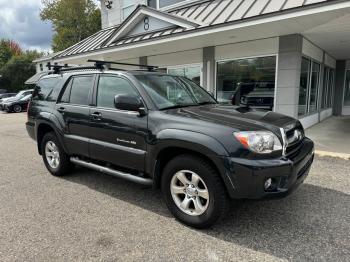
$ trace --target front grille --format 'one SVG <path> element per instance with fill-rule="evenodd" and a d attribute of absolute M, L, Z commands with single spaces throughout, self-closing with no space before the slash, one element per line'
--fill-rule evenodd
<path fill-rule="evenodd" d="M 271 106 L 273 103 L 273 99 L 271 98 L 248 98 L 247 105 L 252 106 Z"/>
<path fill-rule="evenodd" d="M 286 155 L 288 156 L 292 155 L 297 152 L 300 146 L 305 135 L 304 136 L 304 131 L 302 127 L 300 126 L 296 126 L 294 127 L 289 129 L 285 131 L 286 137 L 287 146 L 286 151 Z"/>

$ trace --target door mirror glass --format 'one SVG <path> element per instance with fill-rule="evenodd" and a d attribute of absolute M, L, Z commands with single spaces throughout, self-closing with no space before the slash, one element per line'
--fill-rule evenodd
<path fill-rule="evenodd" d="M 143 107 L 143 105 L 140 99 L 140 97 L 127 95 L 116 95 L 114 99 L 115 108 L 120 110 L 131 111 L 139 112 L 141 107 L 142 109 Z"/>

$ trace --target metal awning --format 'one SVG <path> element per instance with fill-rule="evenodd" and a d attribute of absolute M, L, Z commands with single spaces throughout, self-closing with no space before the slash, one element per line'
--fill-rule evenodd
<path fill-rule="evenodd" d="M 110 48 L 124 46 L 136 43 L 174 35 L 184 33 L 190 33 L 194 32 L 215 26 L 225 25 L 229 23 L 235 23 L 251 19 L 259 19 L 269 15 L 276 15 L 288 11 L 296 11 L 305 8 L 319 5 L 326 2 L 333 3 L 338 0 L 212 0 L 210 1 L 203 1 L 197 2 L 184 6 L 166 11 L 157 10 L 144 6 L 139 6 L 120 26 L 104 29 L 87 38 L 58 54 L 54 59 L 59 59 Z M 194 28 L 185 28 L 177 26 L 173 28 L 161 30 L 130 37 L 118 38 L 113 41 L 113 36 L 117 35 L 119 29 L 138 12 L 139 9 L 146 9 L 152 12 L 163 12 L 197 24 Z"/>

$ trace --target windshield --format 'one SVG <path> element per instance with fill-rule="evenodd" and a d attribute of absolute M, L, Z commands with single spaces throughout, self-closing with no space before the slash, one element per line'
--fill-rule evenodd
<path fill-rule="evenodd" d="M 27 95 L 21 98 L 20 101 L 23 101 L 30 100 L 30 99 L 32 95 L 30 94 L 31 95 Z"/>
<path fill-rule="evenodd" d="M 201 105 L 204 104 L 217 104 L 216 100 L 212 97 L 202 88 L 187 78 L 175 76 L 165 75 L 157 75 L 154 74 L 150 75 L 134 75 L 139 80 L 146 90 L 159 109 L 162 110 L 172 108 Z"/>
<path fill-rule="evenodd" d="M 15 97 L 17 99 L 19 99 L 23 97 L 24 95 L 24 91 L 22 91 L 18 93 Z"/>

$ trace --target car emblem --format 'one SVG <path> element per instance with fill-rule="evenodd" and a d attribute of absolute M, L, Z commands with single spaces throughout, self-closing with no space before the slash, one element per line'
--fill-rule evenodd
<path fill-rule="evenodd" d="M 255 101 L 259 104 L 262 104 L 264 100 L 262 99 L 264 98 L 260 98 Z"/>

